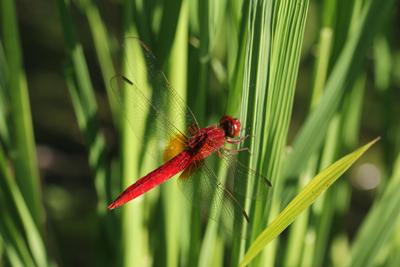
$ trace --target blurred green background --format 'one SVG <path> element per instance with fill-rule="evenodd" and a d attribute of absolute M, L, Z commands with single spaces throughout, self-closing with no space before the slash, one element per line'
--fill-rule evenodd
<path fill-rule="evenodd" d="M 360 0 L 296 1 L 217 1 L 171 0 L 132 1 L 0 0 L 1 35 L 0 44 L 0 180 L 0 266 L 236 266 L 255 237 L 316 173 L 355 148 L 380 135 L 382 139 L 318 202 L 282 234 L 278 242 L 252 265 L 257 266 L 397 266 L 400 262 L 399 186 L 400 180 L 400 26 L 400 8 L 395 1 Z M 266 174 L 274 184 L 264 217 L 255 218 L 259 207 L 251 207 L 251 217 L 259 221 L 250 240 L 232 240 L 196 219 L 196 214 L 183 204 L 173 180 L 123 211 L 109 212 L 105 206 L 143 170 L 136 166 L 139 150 L 120 120 L 119 109 L 124 108 L 110 95 L 110 81 L 114 74 L 123 73 L 122 59 L 131 60 L 126 36 L 137 36 L 151 48 L 174 88 L 181 93 L 203 126 L 213 123 L 224 113 L 238 116 L 256 137 L 250 145 L 255 160 L 244 157 L 245 164 Z"/>

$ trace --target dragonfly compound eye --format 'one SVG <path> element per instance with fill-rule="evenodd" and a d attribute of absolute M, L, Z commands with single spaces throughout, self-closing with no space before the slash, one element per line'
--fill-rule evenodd
<path fill-rule="evenodd" d="M 226 136 L 231 137 L 237 137 L 239 134 L 241 125 L 239 120 L 227 115 L 226 115 L 221 118 L 219 123 L 220 127 L 224 130 Z"/>

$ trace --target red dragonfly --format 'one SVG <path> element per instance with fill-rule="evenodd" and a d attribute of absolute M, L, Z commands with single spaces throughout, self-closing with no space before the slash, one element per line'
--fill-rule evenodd
<path fill-rule="evenodd" d="M 227 189 L 219 180 L 207 161 L 211 156 L 215 154 L 227 164 L 230 178 L 261 179 L 267 186 L 271 186 L 270 182 L 262 175 L 244 166 L 235 157 L 238 153 L 248 149 L 244 148 L 239 149 L 226 146 L 239 145 L 249 136 L 240 136 L 241 130 L 241 124 L 239 120 L 228 115 L 223 116 L 218 123 L 201 129 L 195 117 L 190 109 L 179 96 L 177 92 L 170 86 L 163 72 L 158 70 L 156 59 L 149 49 L 140 40 L 134 39 L 132 45 L 139 47 L 146 64 L 145 74 L 138 71 L 134 72 L 128 69 L 128 75 L 118 76 L 119 84 L 112 87 L 115 94 L 122 103 L 127 103 L 136 109 L 134 114 L 142 114 L 146 111 L 148 115 L 142 123 L 145 127 L 144 133 L 137 133 L 133 123 L 129 121 L 135 134 L 139 137 L 144 138 L 156 137 L 164 146 L 164 163 L 159 167 L 141 178 L 124 190 L 107 208 L 114 209 L 138 197 L 171 178 L 180 173 L 178 181 L 181 188 L 192 203 L 204 206 L 210 205 L 214 197 L 213 205 L 218 205 L 224 213 L 229 213 L 229 217 L 234 217 L 235 210 L 241 213 L 246 221 L 249 222 L 249 217 L 235 196 L 236 193 L 245 193 L 246 189 L 233 190 Z M 168 115 L 168 110 L 177 121 L 184 122 L 185 126 L 181 129 L 173 123 Z M 152 92 L 139 89 L 138 84 L 142 85 L 148 83 L 153 88 Z M 200 173 L 201 177 L 195 176 L 194 173 Z M 117 88 L 124 88 L 125 95 L 122 90 Z M 128 98 L 124 102 L 123 97 Z M 155 137 L 153 133 L 158 133 Z"/>

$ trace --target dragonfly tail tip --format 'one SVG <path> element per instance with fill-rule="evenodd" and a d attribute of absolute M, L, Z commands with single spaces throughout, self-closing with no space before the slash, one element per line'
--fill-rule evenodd
<path fill-rule="evenodd" d="M 112 210 L 118 207 L 117 203 L 116 202 L 112 202 L 112 203 L 108 205 L 108 209 L 111 210 Z"/>

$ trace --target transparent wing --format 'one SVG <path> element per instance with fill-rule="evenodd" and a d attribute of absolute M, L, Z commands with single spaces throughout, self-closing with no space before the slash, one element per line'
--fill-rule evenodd
<path fill-rule="evenodd" d="M 222 227 L 227 230 L 232 234 L 235 226 L 236 227 L 249 222 L 249 217 L 233 193 L 222 185 L 216 175 L 205 161 L 196 161 L 184 171 L 178 179 L 178 184 L 181 190 L 192 205 L 195 208 L 199 209 L 201 214 L 210 218 L 216 221 L 222 222 Z M 220 212 L 216 214 L 215 209 Z"/>
<path fill-rule="evenodd" d="M 191 135 L 196 133 L 199 128 L 197 121 L 192 112 L 185 102 L 179 95 L 170 85 L 166 77 L 157 64 L 156 58 L 148 47 L 136 38 L 127 38 L 124 45 L 123 68 L 122 74 L 116 76 L 112 78 L 111 83 L 112 90 L 115 97 L 121 106 L 128 105 L 130 112 L 133 112 L 134 116 L 127 116 L 124 112 L 126 108 L 121 109 L 121 119 L 127 119 L 132 130 L 137 137 L 146 139 L 156 137 L 159 150 L 157 154 L 165 148 L 172 138 L 179 140 L 184 145 L 186 145 L 187 138 Z M 149 143 L 145 140 L 140 140 L 144 143 Z M 137 127 L 142 124 L 145 127 Z"/>
<path fill-rule="evenodd" d="M 254 170 L 249 168 L 239 161 L 236 154 L 232 154 L 229 150 L 221 150 L 221 157 L 223 164 L 225 164 L 228 171 L 227 174 L 227 180 L 226 187 L 230 190 L 242 196 L 249 197 L 255 199 L 258 197 L 267 195 L 270 187 L 272 186 L 268 178 L 264 175 Z M 258 195 L 254 193 L 250 194 L 247 192 L 248 184 L 253 185 L 261 181 L 259 190 Z M 245 151 L 240 153 L 246 153 Z"/>

